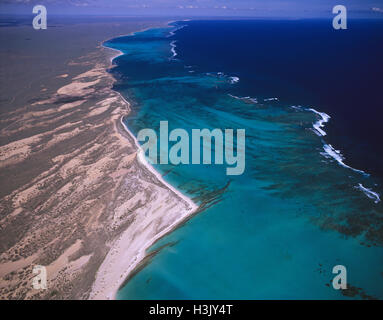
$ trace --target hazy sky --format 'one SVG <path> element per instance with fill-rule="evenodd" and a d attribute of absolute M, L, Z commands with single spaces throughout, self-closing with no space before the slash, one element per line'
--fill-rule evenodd
<path fill-rule="evenodd" d="M 54 14 L 60 13 L 71 14 L 94 14 L 131 15 L 166 15 L 189 16 L 243 16 L 266 17 L 289 17 L 293 18 L 302 17 L 324 17 L 332 15 L 331 11 L 333 6 L 341 4 L 346 6 L 350 16 L 368 16 L 372 17 L 383 18 L 383 0 L 0 0 L 0 13 L 31 13 L 32 9 L 35 4 L 42 4 L 46 6 L 49 13 Z"/>

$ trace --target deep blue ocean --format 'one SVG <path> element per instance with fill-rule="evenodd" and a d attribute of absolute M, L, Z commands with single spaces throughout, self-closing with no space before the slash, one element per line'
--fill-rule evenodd
<path fill-rule="evenodd" d="M 383 22 L 372 20 L 350 20 L 347 30 L 334 31 L 330 20 L 267 21 L 255 20 L 243 21 L 190 21 L 173 23 L 167 28 L 153 29 L 110 40 L 104 44 L 125 53 L 114 60 L 116 67 L 111 70 L 117 80 L 114 88 L 132 101 L 132 113 L 123 120 L 134 134 L 145 127 L 158 130 L 160 121 L 168 120 L 170 129 L 183 128 L 189 132 L 193 129 L 246 129 L 246 170 L 241 176 L 226 176 L 225 165 L 156 165 L 156 169 L 163 174 L 165 179 L 200 205 L 200 211 L 184 225 L 156 243 L 151 250 L 158 250 L 148 265 L 130 279 L 119 292 L 118 299 L 342 299 L 383 298 L 383 207 L 381 202 L 383 171 L 381 142 L 383 51 Z M 347 269 L 349 290 L 335 290 L 332 286 L 334 265 L 344 265 Z"/>

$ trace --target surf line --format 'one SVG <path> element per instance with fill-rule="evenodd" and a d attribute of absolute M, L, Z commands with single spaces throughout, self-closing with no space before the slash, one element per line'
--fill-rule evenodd
<path fill-rule="evenodd" d="M 327 158 L 331 158 L 337 161 L 339 165 L 347 169 L 360 173 L 367 177 L 371 175 L 362 170 L 356 169 L 344 163 L 345 158 L 342 154 L 341 151 L 337 150 L 330 144 L 323 142 L 323 146 L 324 152 L 321 152 L 322 155 Z M 331 118 L 329 115 L 323 112 L 319 112 L 312 108 L 306 109 L 307 110 L 313 112 L 321 118 L 313 124 L 313 131 L 319 136 L 323 137 L 328 134 L 322 129 L 325 125 Z M 374 200 L 375 205 L 381 201 L 379 194 L 373 191 L 372 189 L 364 187 L 360 182 L 355 188 L 361 191 L 369 198 Z M 301 109 L 298 107 L 292 106 L 296 109 Z"/>

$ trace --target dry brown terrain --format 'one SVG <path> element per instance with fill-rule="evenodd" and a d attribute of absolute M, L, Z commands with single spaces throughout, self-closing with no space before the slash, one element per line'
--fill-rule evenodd
<path fill-rule="evenodd" d="M 30 27 L 14 27 L 0 28 L 1 41 L 8 41 L 9 47 L 0 50 L 2 74 L 0 84 L 0 278 L 0 299 L 88 299 L 102 262 L 121 246 L 120 240 L 137 241 L 145 233 L 146 240 L 160 233 L 173 224 L 178 213 L 190 208 L 187 202 L 164 184 L 137 159 L 135 141 L 123 130 L 120 119 L 129 112 L 129 105 L 115 92 L 111 90 L 114 79 L 106 71 L 110 64 L 111 50 L 102 48 L 100 44 L 103 39 L 153 26 L 165 25 L 166 21 L 153 21 L 149 20 L 101 24 L 63 25 L 48 29 L 45 34 L 36 32 Z M 48 290 L 36 290 L 32 288 L 33 265 L 46 265 L 48 276 Z M 119 259 L 119 278 L 126 276 L 124 268 L 132 265 L 132 256 L 124 256 L 124 260 Z M 101 283 L 92 298 L 111 298 L 101 291 L 109 288 L 99 274 L 97 281 Z M 113 267 L 113 259 L 107 258 L 108 265 L 103 267 L 104 273 Z"/>

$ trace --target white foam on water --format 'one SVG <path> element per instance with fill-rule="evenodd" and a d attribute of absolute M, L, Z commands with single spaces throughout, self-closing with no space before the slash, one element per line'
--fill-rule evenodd
<path fill-rule="evenodd" d="M 312 108 L 308 109 L 308 110 L 313 112 L 321 117 L 317 122 L 313 124 L 314 130 L 315 133 L 319 136 L 324 136 L 328 134 L 321 128 L 324 128 L 325 123 L 327 123 L 331 117 L 327 114 L 323 112 L 319 112 L 316 110 Z"/>
<path fill-rule="evenodd" d="M 255 104 L 259 103 L 258 102 L 257 98 L 253 98 L 249 96 L 243 97 L 239 97 L 231 94 L 227 94 L 231 97 L 235 99 L 241 100 L 245 100 L 250 101 Z"/>
<path fill-rule="evenodd" d="M 185 27 L 186 27 L 186 25 L 182 25 L 184 26 L 181 26 L 169 32 L 169 36 L 168 34 L 167 38 L 172 36 L 176 34 L 175 33 L 179 30 L 180 30 Z M 182 21 L 186 21 L 188 20 L 184 20 Z"/>
<path fill-rule="evenodd" d="M 353 171 L 361 173 L 368 176 L 368 174 L 361 170 L 356 169 L 351 167 L 344 163 L 344 157 L 339 150 L 334 149 L 330 144 L 324 144 L 323 148 L 325 152 L 321 152 L 321 154 L 327 158 L 331 157 L 332 158 L 338 162 L 339 164 L 345 168 L 353 170 Z"/>
<path fill-rule="evenodd" d="M 230 76 L 230 80 L 232 84 L 236 83 L 240 81 L 240 78 L 238 77 L 233 77 L 235 76 L 231 77 Z"/>
<path fill-rule="evenodd" d="M 338 162 L 342 166 L 345 168 L 350 169 L 356 172 L 361 173 L 366 176 L 370 175 L 362 170 L 356 169 L 344 163 L 345 158 L 340 151 L 335 149 L 331 144 L 324 143 L 323 148 L 325 152 L 320 153 L 327 158 L 332 158 Z M 331 118 L 327 113 L 317 111 L 313 108 L 306 109 L 307 110 L 313 112 L 319 116 L 321 116 L 319 120 L 313 124 L 313 130 L 318 136 L 322 137 L 328 134 L 322 129 L 325 125 Z M 300 107 L 293 106 L 291 108 L 300 109 Z"/>
<path fill-rule="evenodd" d="M 229 79 L 230 83 L 233 84 L 238 83 L 240 80 L 240 78 L 235 76 L 229 76 L 222 72 L 211 73 L 209 72 L 205 74 L 209 76 L 216 76 L 216 77 Z"/>
<path fill-rule="evenodd" d="M 365 187 L 360 183 L 359 182 L 358 186 L 354 187 L 360 190 L 369 198 L 373 200 L 374 200 L 375 203 L 379 203 L 381 201 L 380 198 L 379 194 L 375 192 L 370 189 Z"/>
<path fill-rule="evenodd" d="M 245 97 L 241 97 L 230 94 L 228 94 L 230 97 L 240 100 L 253 99 L 251 97 L 247 96 Z"/>
<path fill-rule="evenodd" d="M 169 59 L 174 59 L 177 55 L 177 53 L 175 49 L 176 48 L 176 44 L 177 40 L 175 40 L 170 43 L 172 55 L 173 56 Z"/>

